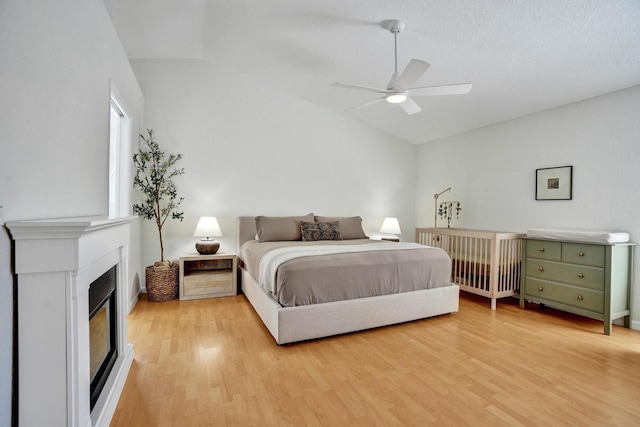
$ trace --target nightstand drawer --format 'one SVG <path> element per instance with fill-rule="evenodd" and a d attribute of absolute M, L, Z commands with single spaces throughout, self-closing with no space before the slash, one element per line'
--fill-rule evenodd
<path fill-rule="evenodd" d="M 227 271 L 199 271 L 197 272 L 192 272 L 185 276 L 184 277 L 184 296 L 210 295 L 220 293 L 229 293 L 234 291 L 233 286 L 233 279 L 232 274 Z"/>
<path fill-rule="evenodd" d="M 526 264 L 526 276 L 549 280 L 558 281 L 577 285 L 599 290 L 604 290 L 604 286 L 605 276 L 603 268 L 592 267 L 579 265 L 565 264 L 549 261 L 533 259 L 528 258 Z"/>
<path fill-rule="evenodd" d="M 599 313 L 603 313 L 604 307 L 604 293 L 600 291 L 546 281 L 530 278 L 526 280 L 525 294 L 534 297 L 543 298 L 546 300 L 553 301 L 564 304 Z"/>
<path fill-rule="evenodd" d="M 590 245 L 575 243 L 563 243 L 562 248 L 562 258 L 563 262 L 587 265 L 599 267 L 604 267 L 605 263 L 605 247 L 600 245 Z"/>
<path fill-rule="evenodd" d="M 237 295 L 237 258 L 234 254 L 217 253 L 215 254 L 194 254 L 184 255 L 180 257 L 180 300 L 187 300 L 216 297 L 221 297 Z"/>
<path fill-rule="evenodd" d="M 528 257 L 557 261 L 561 261 L 562 247 L 562 242 L 556 242 L 540 240 L 526 240 L 526 252 Z"/>

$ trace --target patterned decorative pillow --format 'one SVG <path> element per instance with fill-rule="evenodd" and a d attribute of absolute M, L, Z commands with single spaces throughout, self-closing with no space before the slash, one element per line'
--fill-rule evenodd
<path fill-rule="evenodd" d="M 338 240 L 342 240 L 338 222 L 337 221 L 333 222 L 320 223 L 301 221 L 302 241 Z"/>
<path fill-rule="evenodd" d="M 320 223 L 332 222 L 337 221 L 339 225 L 341 234 L 343 240 L 358 239 L 368 239 L 368 237 L 365 233 L 362 226 L 362 219 L 360 216 L 348 217 L 333 217 L 315 216 L 315 222 Z"/>

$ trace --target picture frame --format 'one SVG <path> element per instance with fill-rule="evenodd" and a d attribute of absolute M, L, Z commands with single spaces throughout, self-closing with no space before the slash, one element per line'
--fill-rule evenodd
<path fill-rule="evenodd" d="M 561 166 L 563 167 L 544 168 L 536 169 L 536 200 L 572 200 L 572 166 Z"/>

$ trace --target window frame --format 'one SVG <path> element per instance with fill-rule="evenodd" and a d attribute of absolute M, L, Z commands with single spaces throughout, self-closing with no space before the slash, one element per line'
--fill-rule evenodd
<path fill-rule="evenodd" d="M 128 109 L 112 83 L 111 84 L 109 115 L 108 186 L 108 218 L 131 216 L 131 182 L 133 127 L 133 121 Z M 113 126 L 114 112 L 118 119 L 118 125 Z"/>

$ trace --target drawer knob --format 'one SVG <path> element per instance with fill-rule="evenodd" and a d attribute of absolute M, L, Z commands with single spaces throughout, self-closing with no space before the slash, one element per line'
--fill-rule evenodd
<path fill-rule="evenodd" d="M 584 257 L 584 253 L 583 252 L 579 252 L 578 255 L 582 257 L 583 255 Z"/>
<path fill-rule="evenodd" d="M 541 252 L 544 252 L 546 250 L 543 248 L 539 248 L 540 253 Z"/>
<path fill-rule="evenodd" d="M 582 295 L 578 295 L 577 299 L 580 301 L 584 300 L 583 299 L 583 296 Z"/>
<path fill-rule="evenodd" d="M 580 274 L 578 274 L 579 279 L 580 278 L 584 278 L 584 276 L 581 272 Z"/>
<path fill-rule="evenodd" d="M 539 286 L 538 289 L 538 291 L 543 291 L 543 287 L 541 286 Z"/>
<path fill-rule="evenodd" d="M 542 271 L 540 272 L 544 271 L 544 268 L 542 267 L 537 268 L 540 270 L 538 271 Z"/>

